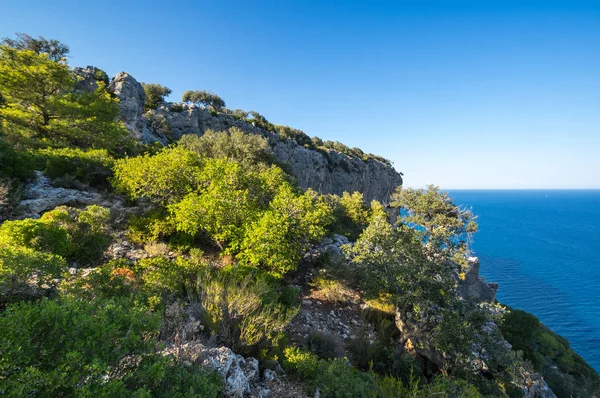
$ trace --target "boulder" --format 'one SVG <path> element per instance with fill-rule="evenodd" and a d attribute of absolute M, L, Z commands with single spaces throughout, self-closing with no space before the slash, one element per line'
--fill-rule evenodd
<path fill-rule="evenodd" d="M 220 375 L 223 379 L 225 387 L 225 396 L 235 398 L 241 398 L 246 395 L 266 397 L 270 395 L 269 389 L 265 382 L 260 380 L 259 363 L 255 358 L 245 358 L 241 355 L 237 355 L 230 349 L 224 346 L 218 347 L 208 347 L 199 342 L 188 342 L 178 346 L 173 346 L 169 347 L 163 351 L 163 355 L 173 355 L 184 361 L 200 366 L 206 369 L 214 371 Z M 269 373 L 269 378 L 268 382 L 272 382 L 276 375 Z"/>

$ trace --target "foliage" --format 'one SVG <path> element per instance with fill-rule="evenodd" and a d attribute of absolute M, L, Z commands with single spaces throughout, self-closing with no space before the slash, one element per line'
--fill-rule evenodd
<path fill-rule="evenodd" d="M 109 220 L 109 210 L 99 206 L 93 205 L 84 210 L 61 207 L 46 213 L 39 219 L 27 219 L 4 222 L 0 227 L 0 245 L 11 247 L 26 247 L 37 251 L 54 254 L 63 257 L 68 260 L 88 264 L 96 262 L 101 258 L 102 254 L 108 243 L 107 229 Z"/>
<path fill-rule="evenodd" d="M 28 152 L 16 150 L 12 145 L 4 140 L 0 134 L 0 178 L 16 179 L 23 181 L 33 177 L 34 164 L 33 163 L 33 156 Z"/>
<path fill-rule="evenodd" d="M 399 187 L 392 196 L 392 206 L 399 207 L 403 211 L 401 219 L 404 224 L 414 227 L 423 237 L 424 242 L 436 252 L 445 253 L 448 258 L 454 258 L 458 255 L 464 256 L 468 251 L 468 244 L 472 235 L 477 229 L 475 218 L 470 210 L 464 209 L 454 204 L 448 194 L 440 191 L 438 187 L 430 185 L 424 190 L 410 188 L 406 189 Z"/>
<path fill-rule="evenodd" d="M 57 255 L 38 251 L 33 249 L 21 246 L 11 246 L 0 243 L 0 306 L 21 299 L 27 298 L 32 276 L 35 275 L 35 283 L 38 288 L 52 288 L 56 286 L 56 279 L 62 275 L 67 269 L 67 265 L 63 258 Z"/>
<path fill-rule="evenodd" d="M 73 396 L 81 386 L 94 390 L 104 385 L 104 377 L 126 356 L 133 356 L 152 352 L 160 323 L 159 316 L 137 306 L 133 302 L 122 299 L 99 300 L 91 301 L 64 298 L 60 300 L 43 300 L 38 303 L 18 303 L 7 308 L 0 316 L 0 391 L 7 396 Z"/>
<path fill-rule="evenodd" d="M 340 352 L 337 341 L 335 339 L 332 335 L 319 331 L 313 331 L 308 334 L 305 342 L 306 348 L 312 353 L 323 359 L 332 359 L 338 357 Z"/>
<path fill-rule="evenodd" d="M 212 334 L 217 335 L 222 342 L 234 350 L 243 349 L 263 343 L 274 344 L 281 338 L 281 333 L 297 312 L 297 308 L 288 308 L 276 302 L 265 302 L 265 298 L 271 295 L 273 288 L 264 278 L 253 278 L 249 275 L 238 279 L 227 273 L 206 268 L 203 273 L 199 273 L 194 295 L 201 304 L 204 312 L 204 323 L 206 327 Z"/>
<path fill-rule="evenodd" d="M 534 366 L 536 370 L 542 374 L 553 391 L 559 396 L 567 396 L 580 397 L 600 395 L 600 376 L 584 360 L 571 349 L 567 340 L 549 330 L 534 316 L 522 310 L 510 309 L 508 313 L 504 314 L 500 327 L 503 335 L 514 349 L 522 351 L 525 359 L 529 360 Z"/>
<path fill-rule="evenodd" d="M 57 62 L 63 60 L 69 52 L 69 47 L 65 44 L 53 39 L 49 40 L 42 37 L 34 38 L 26 33 L 16 33 L 16 39 L 4 38 L 1 43 L 1 44 L 20 50 L 29 50 L 41 55 L 44 54 L 51 60 Z"/>
<path fill-rule="evenodd" d="M 327 226 L 331 221 L 331 208 L 311 190 L 306 191 L 303 195 L 296 195 L 290 187 L 282 187 L 270 204 L 269 209 L 263 213 L 261 217 L 247 227 L 245 235 L 238 258 L 244 263 L 255 266 L 263 266 L 275 275 L 283 275 L 296 267 L 304 252 L 310 243 L 318 241 L 325 235 Z"/>
<path fill-rule="evenodd" d="M 245 169 L 255 169 L 261 166 L 267 166 L 273 163 L 273 158 L 272 151 L 266 139 L 260 135 L 250 134 L 246 134 L 237 128 L 233 127 L 229 131 L 215 132 L 208 130 L 201 136 L 191 134 L 185 135 L 180 139 L 178 145 L 183 147 L 204 157 L 213 158 L 219 158 L 237 162 Z"/>
<path fill-rule="evenodd" d="M 274 130 L 279 134 L 282 139 L 290 139 L 294 140 L 301 146 L 309 148 L 314 149 L 314 145 L 310 137 L 302 131 L 298 129 L 292 128 L 288 126 L 274 125 Z"/>
<path fill-rule="evenodd" d="M 208 91 L 201 90 L 203 91 L 187 91 L 183 93 L 182 98 L 182 102 L 189 102 L 194 103 L 205 106 L 214 111 L 219 111 L 226 106 L 224 100 L 219 96 Z"/>
<path fill-rule="evenodd" d="M 156 204 L 163 205 L 180 201 L 186 194 L 191 192 L 199 185 L 202 162 L 201 158 L 196 154 L 183 148 L 177 147 L 164 149 L 153 155 L 148 154 L 120 160 L 115 162 L 113 185 L 117 190 L 128 195 L 132 200 L 147 199 Z"/>
<path fill-rule="evenodd" d="M 114 162 L 114 158 L 104 149 L 94 149 L 84 150 L 77 148 L 49 148 L 39 150 L 35 152 L 38 161 L 44 162 L 43 170 L 46 175 L 53 179 L 69 177 L 86 184 L 96 187 L 107 187 L 109 178 L 112 176 L 112 169 Z"/>
<path fill-rule="evenodd" d="M 165 101 L 165 97 L 171 94 L 172 90 L 167 87 L 163 86 L 159 84 L 145 83 L 141 83 L 143 88 L 146 95 L 145 107 L 145 111 L 156 109 L 159 105 Z"/>
<path fill-rule="evenodd" d="M 337 398 L 346 397 L 350 398 L 359 397 L 377 397 L 374 387 L 374 379 L 368 374 L 360 372 L 341 359 L 325 360 L 319 359 L 316 355 L 302 351 L 297 348 L 290 348 L 285 349 L 285 355 L 284 366 L 288 372 L 303 382 L 303 385 L 307 394 L 313 395 L 318 387 L 319 388 L 321 397 L 327 398 L 332 397 Z"/>
<path fill-rule="evenodd" d="M 119 109 L 117 100 L 111 97 L 100 81 L 97 91 L 73 93 L 75 78 L 64 61 L 53 61 L 48 59 L 46 55 L 29 50 L 20 50 L 6 46 L 0 46 L 0 92 L 6 102 L 6 106 L 0 108 L 0 119 L 2 119 L 4 133 L 11 142 L 28 145 L 61 147 L 73 145 L 88 148 L 103 148 L 121 150 L 128 134 L 122 124 L 115 122 Z"/>
<path fill-rule="evenodd" d="M 333 208 L 335 222 L 332 226 L 332 232 L 347 237 L 350 241 L 355 241 L 366 227 L 374 216 L 385 215 L 385 211 L 380 203 L 376 201 L 372 202 L 370 207 L 366 205 L 363 199 L 363 195 L 359 192 L 350 193 L 344 192 L 342 196 L 330 195 L 327 198 Z"/>

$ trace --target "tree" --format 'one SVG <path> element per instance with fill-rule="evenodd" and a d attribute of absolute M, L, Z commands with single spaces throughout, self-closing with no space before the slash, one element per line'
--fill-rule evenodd
<path fill-rule="evenodd" d="M 163 86 L 159 84 L 141 83 L 143 87 L 146 94 L 145 111 L 156 109 L 159 105 L 161 103 L 165 101 L 165 97 L 171 94 L 172 90 L 167 87 Z"/>
<path fill-rule="evenodd" d="M 69 47 L 66 45 L 56 40 L 49 40 L 42 37 L 34 38 L 26 33 L 16 33 L 16 39 L 4 38 L 1 43 L 1 44 L 20 50 L 29 50 L 39 54 L 46 54 L 49 59 L 56 62 L 63 60 L 69 52 Z"/>
<path fill-rule="evenodd" d="M 184 135 L 177 144 L 204 157 L 226 159 L 230 161 L 238 162 L 246 169 L 259 169 L 273 163 L 273 156 L 271 148 L 265 138 L 259 135 L 253 134 L 247 134 L 237 128 L 233 127 L 229 131 L 215 132 L 211 130 L 207 130 L 202 136 L 192 134 Z"/>
<path fill-rule="evenodd" d="M 448 194 L 440 191 L 439 187 L 430 184 L 426 189 L 404 189 L 400 186 L 392 196 L 392 206 L 401 208 L 401 216 L 400 221 L 405 224 L 414 227 L 422 237 L 427 246 L 456 260 L 466 255 L 468 251 L 468 244 L 472 235 L 477 229 L 476 218 L 471 211 L 454 204 Z"/>
<path fill-rule="evenodd" d="M 39 54 L 32 50 L 20 50 L 2 44 L 0 48 L 0 93 L 7 104 L 0 109 L 0 119 L 3 119 L 3 128 L 5 136 L 14 143 L 41 146 L 73 146 L 104 148 L 114 148 L 121 144 L 128 133 L 122 125 L 114 121 L 119 111 L 118 102 L 107 93 L 104 85 L 101 81 L 96 92 L 73 92 L 75 79 L 64 59 L 57 61 L 50 60 L 45 54 Z"/>
<path fill-rule="evenodd" d="M 203 90 L 201 91 L 187 91 L 183 93 L 182 100 L 184 102 L 189 102 L 194 103 L 208 107 L 214 111 L 219 111 L 226 106 L 224 100 L 219 96 L 208 91 Z"/>

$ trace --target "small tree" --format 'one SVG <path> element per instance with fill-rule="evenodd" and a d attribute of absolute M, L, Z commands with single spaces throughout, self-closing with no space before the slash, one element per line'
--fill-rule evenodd
<path fill-rule="evenodd" d="M 401 216 L 400 221 L 405 224 L 414 227 L 422 237 L 428 248 L 444 253 L 450 258 L 457 260 L 467 254 L 468 244 L 472 234 L 477 230 L 476 218 L 471 211 L 460 207 L 454 204 L 448 194 L 440 191 L 439 187 L 430 184 L 426 189 L 404 189 L 400 186 L 392 196 L 392 206 L 401 208 Z"/>
<path fill-rule="evenodd" d="M 16 33 L 16 39 L 4 38 L 1 43 L 1 44 L 20 50 L 29 50 L 39 54 L 46 54 L 50 60 L 57 62 L 65 58 L 69 51 L 69 47 L 66 45 L 56 40 L 49 40 L 42 37 L 41 36 L 36 39 L 29 35 L 24 33 Z"/>
<path fill-rule="evenodd" d="M 199 91 L 189 91 L 189 90 L 183 93 L 182 100 L 184 102 L 188 102 L 195 103 L 207 107 L 214 111 L 219 111 L 226 106 L 225 102 L 222 98 L 217 95 L 205 90 Z"/>
<path fill-rule="evenodd" d="M 163 86 L 159 84 L 146 83 L 142 83 L 142 85 L 146 94 L 145 111 L 156 109 L 159 105 L 161 103 L 165 101 L 165 97 L 171 94 L 172 90 L 167 87 Z"/>

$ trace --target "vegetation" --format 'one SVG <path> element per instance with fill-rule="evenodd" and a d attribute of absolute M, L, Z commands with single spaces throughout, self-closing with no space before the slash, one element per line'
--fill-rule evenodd
<path fill-rule="evenodd" d="M 457 297 L 457 281 L 469 251 L 470 238 L 476 227 L 474 214 L 459 207 L 434 185 L 421 190 L 399 188 L 392 197 L 400 216 L 394 223 L 380 202 L 365 203 L 360 192 L 323 196 L 311 190 L 301 191 L 284 169 L 274 162 L 271 148 L 264 136 L 244 134 L 240 129 L 187 136 L 167 147 L 132 145 L 122 124 L 115 122 L 119 104 L 105 89 L 107 77 L 98 71 L 99 88 L 94 92 L 74 92 L 75 79 L 66 62 L 68 47 L 56 41 L 22 35 L 5 40 L 0 47 L 0 273 L 0 396 L 52 396 L 221 397 L 224 389 L 222 377 L 187 363 L 177 354 L 180 342 L 192 339 L 208 344 L 226 345 L 239 353 L 260 358 L 261 367 L 276 368 L 276 359 L 311 397 L 318 388 L 322 397 L 431 397 L 520 396 L 533 370 L 541 373 L 559 396 L 597 396 L 600 384 L 597 373 L 569 348 L 568 342 L 541 325 L 534 316 L 493 303 L 477 303 Z M 31 178 L 39 169 L 57 186 L 80 189 L 101 188 L 108 199 L 114 194 L 125 195 L 127 209 L 90 206 L 56 207 L 35 219 L 15 217 L 21 184 Z M 328 155 L 332 149 L 361 160 L 381 159 L 335 142 L 309 137 L 300 130 L 273 124 L 256 112 L 228 111 L 222 98 L 205 91 L 186 92 L 182 99 L 247 122 Z M 304 308 L 306 291 L 323 314 L 334 306 L 355 312 L 362 321 L 352 337 L 309 331 L 291 337 L 301 302 Z M 171 90 L 158 84 L 146 84 L 148 123 L 167 138 L 171 136 L 166 121 L 154 110 Z M 341 234 L 353 242 L 330 256 L 313 250 L 324 237 Z"/>
<path fill-rule="evenodd" d="M 172 90 L 167 87 L 163 86 L 159 84 L 145 83 L 141 83 L 145 93 L 146 94 L 145 111 L 153 110 L 157 108 L 159 105 L 165 101 L 165 97 L 171 94 Z"/>
<path fill-rule="evenodd" d="M 212 110 L 216 112 L 221 111 L 225 106 L 225 102 L 222 98 L 217 95 L 210 92 L 202 90 L 203 91 L 187 91 L 183 93 L 182 97 L 182 101 L 196 104 L 207 107 Z"/>

